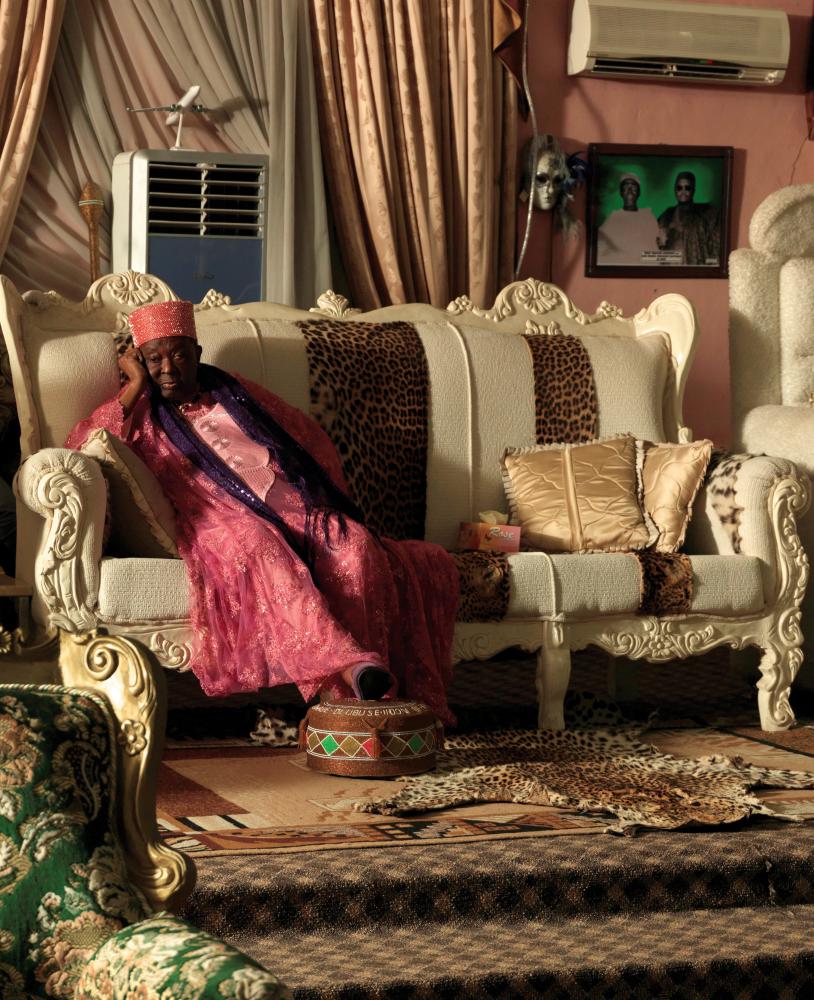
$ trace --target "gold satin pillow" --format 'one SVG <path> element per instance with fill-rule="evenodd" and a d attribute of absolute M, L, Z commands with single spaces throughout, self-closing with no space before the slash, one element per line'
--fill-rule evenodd
<path fill-rule="evenodd" d="M 643 491 L 643 506 L 658 528 L 659 536 L 654 548 L 661 552 L 676 552 L 682 544 L 690 518 L 694 499 L 703 481 L 712 451 L 712 442 L 707 439 L 687 444 L 662 443 L 658 444 L 644 442 L 644 460 L 642 473 Z"/>
<path fill-rule="evenodd" d="M 632 551 L 645 548 L 656 539 L 655 527 L 647 522 L 639 502 L 642 451 L 633 435 L 582 444 L 507 448 L 502 459 L 502 474 L 512 522 L 521 525 L 523 546 L 551 552 Z"/>

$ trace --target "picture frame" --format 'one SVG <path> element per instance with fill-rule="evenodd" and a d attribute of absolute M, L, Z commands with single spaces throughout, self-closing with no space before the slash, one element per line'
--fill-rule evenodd
<path fill-rule="evenodd" d="M 589 277 L 650 277 L 667 273 L 680 278 L 727 278 L 728 270 L 733 147 L 593 143 L 589 145 L 588 209 L 585 274 Z"/>

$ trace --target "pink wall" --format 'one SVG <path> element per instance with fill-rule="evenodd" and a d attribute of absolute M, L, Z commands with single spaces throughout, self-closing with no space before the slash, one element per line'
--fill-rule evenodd
<path fill-rule="evenodd" d="M 784 83 L 776 88 L 758 88 L 588 79 L 568 76 L 565 69 L 570 22 L 571 0 L 532 0 L 529 24 L 529 76 L 540 131 L 556 134 L 567 153 L 586 149 L 589 142 L 694 144 L 734 146 L 731 247 L 748 246 L 748 224 L 754 210 L 769 193 L 788 184 L 814 182 L 814 143 L 806 139 L 805 82 L 813 0 L 739 0 L 735 6 L 773 7 L 789 13 L 792 42 L 790 63 Z M 665 279 L 586 278 L 584 274 L 585 248 L 584 236 L 567 242 L 560 233 L 551 234 L 549 214 L 536 213 L 522 275 L 551 280 L 565 290 L 582 309 L 593 310 L 603 298 L 622 307 L 626 314 L 634 312 L 658 295 L 670 291 L 684 293 L 697 308 L 701 337 L 685 395 L 684 418 L 697 437 L 707 436 L 724 445 L 730 441 L 728 339 L 728 283 L 726 279 Z M 575 200 L 575 214 L 585 220 L 585 190 Z"/>

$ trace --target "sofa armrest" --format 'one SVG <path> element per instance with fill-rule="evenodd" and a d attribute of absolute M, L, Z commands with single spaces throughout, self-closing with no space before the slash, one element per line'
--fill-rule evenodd
<path fill-rule="evenodd" d="M 167 914 L 158 914 L 118 931 L 98 948 L 85 967 L 75 989 L 74 1000 L 120 1000 L 143 995 L 159 1000 L 175 1000 L 179 997 L 201 1000 L 288 1000 L 292 994 L 273 974 L 233 947 L 177 917 Z"/>
<path fill-rule="evenodd" d="M 696 500 L 687 550 L 700 553 L 753 555 L 760 559 L 767 604 L 788 603 L 797 607 L 802 599 L 808 576 L 808 561 L 797 534 L 797 519 L 805 514 L 810 502 L 810 485 L 808 476 L 787 460 L 763 455 L 733 454 L 718 455 Z"/>
<path fill-rule="evenodd" d="M 95 609 L 98 601 L 100 565 L 107 500 L 106 486 L 98 461 L 84 454 L 66 449 L 48 448 L 39 451 L 27 459 L 18 471 L 15 481 L 16 493 L 23 504 L 46 520 L 47 524 L 36 555 L 33 578 L 36 595 L 46 606 L 49 624 L 71 632 L 88 631 L 96 627 Z"/>

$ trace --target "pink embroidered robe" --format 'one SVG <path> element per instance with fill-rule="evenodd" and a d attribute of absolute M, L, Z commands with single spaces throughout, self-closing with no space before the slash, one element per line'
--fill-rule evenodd
<path fill-rule="evenodd" d="M 78 449 L 92 430 L 103 427 L 127 443 L 153 471 L 176 511 L 177 545 L 187 570 L 194 641 L 191 666 L 205 691 L 214 696 L 294 682 L 308 701 L 327 683 L 332 695 L 351 696 L 339 672 L 362 662 L 386 665 L 399 681 L 399 695 L 426 702 L 443 721 L 452 721 L 445 697 L 451 678 L 451 640 L 459 593 L 458 572 L 449 554 L 439 546 L 421 541 L 376 540 L 364 527 L 348 518 L 348 532 L 343 538 L 332 518 L 331 545 L 319 543 L 313 577 L 278 529 L 226 492 L 177 450 L 153 418 L 146 395 L 139 400 L 126 422 L 118 398 L 107 401 L 72 430 L 65 446 Z M 347 489 L 338 456 L 328 437 L 315 421 L 258 385 L 239 378 L 259 404 L 319 462 L 338 486 Z M 299 494 L 272 464 L 266 479 L 273 482 L 264 498 L 300 538 L 304 529 L 304 508 Z M 196 433 L 206 441 L 206 415 L 213 402 L 205 395 L 188 416 Z M 258 469 L 244 477 L 256 487 Z"/>

